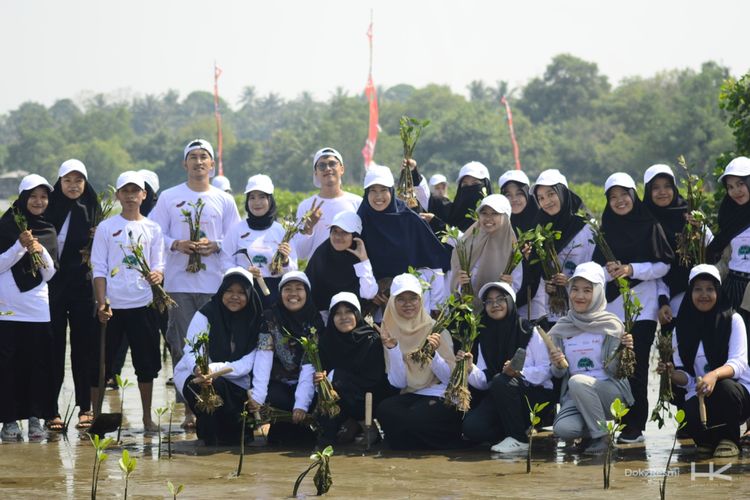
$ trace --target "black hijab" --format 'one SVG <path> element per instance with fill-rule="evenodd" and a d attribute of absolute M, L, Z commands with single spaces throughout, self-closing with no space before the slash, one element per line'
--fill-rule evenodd
<path fill-rule="evenodd" d="M 359 280 L 353 266 L 359 262 L 359 258 L 347 250 L 337 251 L 333 246 L 329 238 L 317 247 L 307 265 L 305 272 L 311 284 L 313 301 L 319 311 L 327 310 L 334 294 L 341 292 L 350 292 L 359 297 Z M 359 237 L 358 233 L 353 233 L 353 237 Z"/>
<path fill-rule="evenodd" d="M 256 349 L 262 320 L 262 307 L 260 299 L 250 280 L 238 273 L 225 276 L 218 290 L 206 304 L 199 310 L 208 320 L 210 326 L 209 339 L 209 356 L 212 361 L 236 361 Z M 234 284 L 240 284 L 244 291 L 247 301 L 246 307 L 236 312 L 230 311 L 223 303 L 223 296 L 226 290 Z"/>
<path fill-rule="evenodd" d="M 531 338 L 533 328 L 531 324 L 519 317 L 516 305 L 510 295 L 504 290 L 498 287 L 491 287 L 485 293 L 481 300 L 486 300 L 487 293 L 494 288 L 499 289 L 506 300 L 507 313 L 502 320 L 492 320 L 483 307 L 481 315 L 481 328 L 476 344 L 481 350 L 487 368 L 483 371 L 488 382 L 498 373 L 502 372 L 503 364 L 512 358 L 518 348 L 526 348 Z M 474 360 L 478 359 L 478 350 Z"/>
<path fill-rule="evenodd" d="M 408 267 L 438 269 L 450 269 L 450 254 L 437 238 L 427 223 L 405 205 L 403 201 L 396 198 L 393 187 L 390 187 L 391 202 L 384 211 L 378 212 L 371 207 L 368 200 L 369 188 L 365 189 L 364 198 L 357 212 L 363 224 L 362 239 L 366 246 L 372 265 L 375 278 L 392 277 L 407 272 Z"/>
<path fill-rule="evenodd" d="M 362 387 L 371 387 L 380 382 L 385 372 L 385 361 L 382 344 L 378 333 L 363 320 L 361 313 L 355 306 L 346 302 L 339 302 L 330 312 L 325 330 L 321 336 L 319 345 L 321 360 L 324 369 L 329 372 L 334 369 L 338 372 L 344 371 L 349 375 L 354 375 Z M 356 327 L 350 332 L 345 334 L 339 331 L 334 324 L 334 317 L 336 310 L 343 306 L 347 306 L 353 311 L 356 318 Z"/>
<path fill-rule="evenodd" d="M 452 208 L 453 202 L 451 202 L 449 198 L 437 196 L 435 194 L 431 194 L 428 203 L 427 212 L 434 214 L 434 216 L 444 222 L 448 220 Z"/>
<path fill-rule="evenodd" d="M 22 191 L 18 198 L 0 219 L 0 253 L 5 252 L 15 244 L 21 234 L 14 218 L 14 209 L 25 217 L 28 228 L 32 234 L 47 251 L 50 255 L 57 268 L 57 235 L 54 225 L 41 216 L 34 216 L 27 208 L 29 198 L 33 189 Z M 29 291 L 42 283 L 43 279 L 41 273 L 37 272 L 35 277 L 32 273 L 32 263 L 30 254 L 26 251 L 22 258 L 11 267 L 12 276 L 21 293 Z"/>
<path fill-rule="evenodd" d="M 526 199 L 526 205 L 523 211 L 518 214 L 511 214 L 510 220 L 514 230 L 526 231 L 535 227 L 535 220 L 540 210 L 536 198 L 530 195 L 530 190 L 529 185 L 514 181 L 507 181 L 501 188 L 501 192 L 505 195 L 503 188 L 507 185 L 512 183 L 514 185 L 523 193 Z"/>
<path fill-rule="evenodd" d="M 699 274 L 688 286 L 685 297 L 682 302 L 676 320 L 676 330 L 678 350 L 682 364 L 682 368 L 692 376 L 695 376 L 694 363 L 699 345 L 702 341 L 710 371 L 726 364 L 732 327 L 732 316 L 734 311 L 728 303 L 723 303 L 720 283 L 712 276 L 708 274 Z M 709 279 L 714 283 L 717 293 L 717 302 L 710 312 L 700 312 L 693 303 L 692 294 L 696 278 Z"/>
<path fill-rule="evenodd" d="M 158 200 L 158 194 L 156 193 L 148 182 L 145 182 L 146 197 L 142 203 L 139 209 L 140 213 L 145 217 L 149 215 L 151 211 L 156 204 Z"/>
<path fill-rule="evenodd" d="M 315 328 L 319 336 L 324 329 L 324 325 L 318 309 L 316 307 L 309 287 L 304 283 L 306 294 L 306 301 L 302 308 L 298 311 L 294 312 L 290 311 L 284 306 L 280 291 L 278 301 L 270 310 L 270 315 L 281 333 L 289 333 L 296 339 L 309 336 L 311 328 Z M 286 342 L 286 346 L 292 354 L 293 362 L 298 368 L 301 365 L 304 352 L 300 344 L 293 340 Z"/>
<path fill-rule="evenodd" d="M 661 225 L 670 247 L 676 251 L 677 247 L 677 238 L 682 232 L 686 223 L 685 215 L 688 209 L 688 203 L 680 194 L 674 183 L 674 178 L 666 174 L 658 174 L 645 184 L 644 197 L 643 203 Z M 670 296 L 673 297 L 686 290 L 690 271 L 686 266 L 681 265 L 679 258 L 676 254 L 669 271 L 664 280 L 670 290 Z M 672 202 L 666 207 L 660 207 L 654 204 L 652 197 L 653 181 L 658 178 L 668 179 L 673 195 Z"/>
<path fill-rule="evenodd" d="M 540 225 L 543 227 L 552 222 L 552 229 L 561 232 L 561 238 L 553 243 L 557 252 L 561 252 L 585 225 L 585 221 L 576 214 L 581 211 L 589 213 L 581 198 L 562 184 L 557 184 L 550 187 L 554 190 L 560 201 L 560 210 L 556 215 L 552 216 L 548 215 L 545 211 L 540 208 L 533 226 Z"/>
<path fill-rule="evenodd" d="M 508 181 L 500 187 L 504 194 L 503 188 L 510 183 L 513 183 L 518 189 L 522 191 L 526 199 L 526 205 L 523 211 L 518 214 L 511 214 L 510 220 L 515 233 L 518 234 L 518 231 L 527 231 L 535 227 L 537 218 L 540 211 L 536 198 L 530 195 L 529 185 L 514 181 Z M 529 303 L 529 292 L 532 299 L 536 294 L 542 273 L 541 263 L 537 262 L 531 265 L 531 261 L 538 260 L 534 257 L 522 260 L 523 276 L 522 284 L 517 295 L 516 307 L 520 307 Z"/>
<path fill-rule="evenodd" d="M 608 200 L 603 213 L 601 227 L 605 240 L 619 262 L 626 264 L 644 262 L 662 262 L 671 264 L 674 258 L 674 253 L 660 224 L 643 203 L 632 188 L 627 188 L 628 193 L 633 202 L 633 207 L 630 212 L 622 216 L 618 215 L 612 210 Z M 605 290 L 608 303 L 614 301 L 619 295 L 619 287 L 616 279 L 607 283 Z M 593 254 L 593 260 L 602 265 L 606 265 L 606 259 L 598 246 Z M 640 283 L 638 279 L 628 279 L 631 288 Z"/>
<path fill-rule="evenodd" d="M 277 212 L 277 208 L 274 196 L 273 194 L 264 193 L 269 199 L 269 207 L 266 213 L 259 217 L 252 214 L 249 208 L 249 198 L 250 192 L 246 194 L 245 205 L 247 216 L 247 223 L 250 229 L 257 230 L 263 230 L 268 229 L 272 225 L 276 218 Z"/>
<path fill-rule="evenodd" d="M 730 244 L 731 240 L 750 226 L 750 202 L 743 205 L 739 205 L 726 193 L 720 205 L 718 215 L 718 225 L 719 229 L 712 241 L 707 247 L 706 251 L 707 257 L 707 261 L 714 263 L 720 259 L 725 248 Z M 750 176 L 739 177 L 750 191 Z"/>
<path fill-rule="evenodd" d="M 88 244 L 90 237 L 90 230 L 94 225 L 97 216 L 101 210 L 97 194 L 88 180 L 84 180 L 84 188 L 80 197 L 74 200 L 69 198 L 63 194 L 61 186 L 61 178 L 58 178 L 53 190 L 50 194 L 48 207 L 45 213 L 45 218 L 54 225 L 56 232 L 59 234 L 65 221 L 70 213 L 70 220 L 60 260 L 60 268 L 62 272 L 69 270 L 73 271 L 85 266 L 80 251 Z"/>
<path fill-rule="evenodd" d="M 480 179 L 481 183 L 470 186 L 461 186 L 460 182 L 463 178 L 459 180 L 459 185 L 451 208 L 449 217 L 446 221 L 449 225 L 457 227 L 464 232 L 475 222 L 467 216 L 471 210 L 475 210 L 480 200 L 492 193 L 492 185 L 489 179 Z"/>

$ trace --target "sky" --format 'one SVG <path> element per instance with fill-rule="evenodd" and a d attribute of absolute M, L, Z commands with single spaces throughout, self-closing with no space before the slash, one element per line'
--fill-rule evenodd
<path fill-rule="evenodd" d="M 372 9 L 374 22 L 374 83 L 386 87 L 401 83 L 422 86 L 429 83 L 445 84 L 461 93 L 472 80 L 509 81 L 511 88 L 525 85 L 531 78 L 542 75 L 554 55 L 566 52 L 595 63 L 614 85 L 628 76 L 650 76 L 664 69 L 700 68 L 701 63 L 712 59 L 728 67 L 735 76 L 750 71 L 750 58 L 747 22 L 750 17 L 750 3 L 745 0 L 704 1 L 644 0 L 523 0 L 515 2 L 496 0 L 370 0 L 309 0 L 305 1 L 199 0 L 0 0 L 0 35 L 5 71 L 1 79 L 0 115 L 29 100 L 51 106 L 57 99 L 72 98 L 78 102 L 99 93 L 115 98 L 162 94 L 173 88 L 183 97 L 193 90 L 212 91 L 214 61 L 222 68 L 220 95 L 235 108 L 244 87 L 252 85 L 261 96 L 273 91 L 289 100 L 308 90 L 316 99 L 327 99 L 340 87 L 352 94 L 361 93 L 367 80 L 369 51 L 366 34 Z"/>

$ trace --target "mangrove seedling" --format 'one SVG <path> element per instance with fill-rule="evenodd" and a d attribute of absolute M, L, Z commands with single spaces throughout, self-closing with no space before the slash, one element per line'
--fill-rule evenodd
<path fill-rule="evenodd" d="M 240 476 L 242 469 L 245 450 L 245 435 L 247 423 L 247 418 L 248 414 L 247 403 L 246 403 L 241 414 L 242 423 L 240 437 L 240 453 L 238 465 L 236 473 L 236 477 Z"/>
<path fill-rule="evenodd" d="M 173 500 L 177 500 L 177 496 L 182 492 L 184 488 L 184 484 L 179 484 L 181 485 L 176 486 L 170 481 L 168 481 L 167 486 L 169 490 L 173 497 Z"/>
<path fill-rule="evenodd" d="M 97 492 L 99 473 L 102 463 L 106 460 L 108 456 L 104 451 L 109 447 L 112 442 L 112 438 L 105 438 L 101 439 L 96 433 L 92 435 L 89 435 L 90 440 L 95 450 L 95 461 L 93 466 L 92 475 L 91 499 L 95 500 Z"/>
<path fill-rule="evenodd" d="M 174 410 L 174 403 L 173 401 L 169 403 L 168 431 L 167 441 L 168 451 L 168 460 L 172 458 L 171 436 L 172 432 L 172 422 Z"/>
<path fill-rule="evenodd" d="M 121 378 L 119 374 L 115 375 L 116 381 L 118 386 L 121 391 L 120 412 L 122 416 L 124 405 L 124 395 L 125 389 L 134 385 L 134 383 L 129 381 L 127 378 Z M 118 428 L 117 437 L 116 441 L 120 443 L 122 424 L 122 418 L 120 421 Z"/>
<path fill-rule="evenodd" d="M 158 459 L 161 459 L 162 449 L 162 438 L 161 419 L 164 414 L 168 411 L 168 407 L 161 407 L 154 410 L 157 416 L 158 438 L 158 453 L 157 455 Z"/>
<path fill-rule="evenodd" d="M 124 500 L 127 500 L 128 487 L 129 477 L 131 473 L 135 470 L 137 461 L 135 457 L 131 457 L 127 449 L 122 449 L 122 456 L 119 461 L 119 466 L 123 473 L 124 481 Z"/>
<path fill-rule="evenodd" d="M 316 495 L 320 496 L 328 492 L 332 484 L 332 477 L 330 469 L 329 460 L 333 453 L 333 448 L 329 445 L 324 450 L 313 453 L 309 458 L 314 461 L 308 468 L 299 475 L 295 483 L 292 496 L 296 497 L 300 485 L 304 478 L 312 469 L 317 468 L 313 481 L 316 487 Z"/>
<path fill-rule="evenodd" d="M 531 473 L 531 467 L 532 449 L 533 437 L 536 425 L 540 423 L 541 419 L 539 415 L 544 408 L 548 406 L 550 402 L 535 403 L 533 407 L 530 404 L 529 398 L 525 396 L 526 401 L 530 412 L 530 426 L 528 430 L 528 438 L 529 444 L 527 453 L 526 470 L 527 473 Z"/>
<path fill-rule="evenodd" d="M 672 418 L 671 407 L 670 405 L 673 398 L 673 392 L 670 374 L 666 371 L 660 374 L 659 396 L 657 403 L 652 412 L 650 420 L 657 422 L 658 428 L 661 429 L 665 422 L 665 414 Z M 657 336 L 657 344 L 656 344 L 660 362 L 667 363 L 671 362 L 673 353 L 672 340 L 673 331 L 662 328 Z"/>
<path fill-rule="evenodd" d="M 669 468 L 676 444 L 679 432 L 687 423 L 685 420 L 685 411 L 681 409 L 676 412 L 674 418 L 677 425 L 672 445 L 665 468 L 665 470 L 660 488 L 660 499 L 665 500 L 666 496 L 667 479 L 669 475 Z"/>
<path fill-rule="evenodd" d="M 190 241 L 197 242 L 206 235 L 201 228 L 201 216 L 206 203 L 199 197 L 195 203 L 187 203 L 192 210 L 182 209 L 183 221 L 188 224 Z M 206 265 L 202 262 L 201 253 L 195 252 L 189 255 L 188 265 L 186 271 L 190 273 L 197 273 L 202 270 L 206 270 Z"/>
<path fill-rule="evenodd" d="M 610 488 L 612 452 L 614 445 L 615 435 L 620 432 L 625 428 L 625 424 L 622 424 L 622 418 L 629 412 L 629 408 L 617 397 L 610 406 L 610 411 L 614 419 L 609 421 L 599 421 L 600 428 L 607 433 L 607 449 L 605 453 L 605 458 L 603 464 L 603 481 L 605 490 Z"/>
<path fill-rule="evenodd" d="M 455 406 L 456 410 L 466 413 L 470 409 L 471 399 L 471 393 L 468 388 L 468 375 L 472 368 L 472 364 L 467 362 L 466 358 L 464 357 L 457 361 L 451 375 L 445 391 L 444 404 L 451 406 Z M 482 326 L 480 322 L 480 316 L 473 313 L 469 306 L 457 318 L 458 325 L 457 330 L 453 337 L 458 341 L 460 348 L 464 353 L 471 353 L 476 339 L 479 335 L 479 331 Z M 469 304 L 474 297 L 469 296 L 465 296 Z"/>

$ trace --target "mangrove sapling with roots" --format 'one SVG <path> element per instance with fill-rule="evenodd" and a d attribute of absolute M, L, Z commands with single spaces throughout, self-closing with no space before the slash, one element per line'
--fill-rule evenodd
<path fill-rule="evenodd" d="M 134 383 L 129 381 L 127 378 L 122 378 L 119 374 L 115 374 L 115 378 L 118 386 L 121 391 L 120 410 L 120 415 L 122 415 L 124 406 L 124 399 L 125 389 L 134 385 Z M 120 443 L 121 432 L 122 426 L 122 417 L 119 422 L 117 435 L 116 442 Z"/>
<path fill-rule="evenodd" d="M 182 209 L 183 221 L 188 224 L 189 230 L 189 238 L 191 242 L 197 242 L 206 237 L 205 233 L 201 229 L 201 219 L 203 210 L 205 206 L 205 202 L 203 202 L 202 198 L 198 198 L 195 203 L 187 203 L 192 210 Z M 202 262 L 201 254 L 197 252 L 192 252 L 189 256 L 188 264 L 186 271 L 190 273 L 197 273 L 202 270 L 206 270 L 206 266 Z"/>
<path fill-rule="evenodd" d="M 280 243 L 289 243 L 295 235 L 304 230 L 309 223 L 313 213 L 323 204 L 323 200 L 316 208 L 314 200 L 312 206 L 298 221 L 292 213 L 281 220 L 280 224 L 284 230 L 284 234 Z M 274 254 L 272 258 L 269 270 L 274 275 L 279 275 L 283 273 L 283 268 L 288 261 L 288 257 L 284 256 L 278 249 Z"/>
<path fill-rule="evenodd" d="M 539 415 L 549 404 L 549 402 L 537 403 L 532 407 L 527 396 L 525 398 L 529 409 L 530 425 L 528 431 L 528 445 L 526 465 L 526 472 L 531 474 L 532 447 L 533 441 L 533 437 L 535 433 L 535 426 L 539 424 L 541 420 Z"/>
<path fill-rule="evenodd" d="M 40 252 L 27 250 L 31 260 L 31 265 L 30 272 L 35 278 L 41 269 L 46 269 L 47 265 Z M 26 218 L 17 207 L 13 207 L 13 215 L 16 225 L 21 233 L 29 231 Z"/>
<path fill-rule="evenodd" d="M 665 415 L 672 418 L 671 407 L 671 402 L 673 398 L 672 382 L 669 373 L 666 371 L 659 375 L 660 379 L 658 400 L 656 405 L 652 412 L 650 420 L 657 423 L 659 429 L 663 428 L 665 421 Z M 659 361 L 666 364 L 671 362 L 673 353 L 672 339 L 673 331 L 660 328 L 656 345 L 659 356 Z"/>
<path fill-rule="evenodd" d="M 240 452 L 238 464 L 236 472 L 234 477 L 239 477 L 241 474 L 243 463 L 245 451 L 245 435 L 247 423 L 247 417 L 249 413 L 247 407 L 248 400 L 245 404 L 241 413 L 241 422 L 240 445 Z"/>
<path fill-rule="evenodd" d="M 607 433 L 607 447 L 603 464 L 603 481 L 605 490 L 610 488 L 612 452 L 615 448 L 614 443 L 616 433 L 620 432 L 626 427 L 622 422 L 623 417 L 629 412 L 629 408 L 617 397 L 610 406 L 610 412 L 615 420 L 608 421 L 599 421 L 600 428 Z"/>
<path fill-rule="evenodd" d="M 125 256 L 124 261 L 129 269 L 135 269 L 147 283 L 151 269 L 145 256 L 143 246 L 141 242 L 141 236 L 138 237 L 137 241 L 133 241 L 133 236 L 132 231 L 128 231 L 129 245 L 125 247 L 121 246 L 122 251 Z M 151 305 L 162 314 L 177 305 L 175 301 L 168 295 L 160 283 L 151 285 L 152 297 L 152 301 Z"/>
<path fill-rule="evenodd" d="M 91 496 L 91 500 L 95 500 L 97 492 L 99 475 L 101 465 L 109 456 L 104 452 L 111 444 L 113 442 L 112 438 L 105 438 L 101 439 L 98 435 L 94 434 L 88 436 L 95 450 L 95 459 L 93 467 L 92 475 Z"/>
<path fill-rule="evenodd" d="M 430 120 L 420 120 L 406 116 L 401 116 L 399 123 L 399 132 L 403 147 L 403 157 L 405 161 L 400 173 L 399 179 L 396 190 L 397 197 L 403 201 L 410 209 L 418 206 L 418 202 L 416 197 L 411 170 L 409 166 L 409 162 L 413 157 L 413 153 L 417 143 L 424 129 L 430 124 Z"/>
<path fill-rule="evenodd" d="M 541 265 L 545 281 L 551 280 L 556 275 L 562 272 L 554 242 L 561 238 L 561 232 L 552 230 L 552 223 L 549 223 L 543 227 L 538 224 L 529 235 L 530 241 Z M 568 307 L 568 295 L 565 286 L 561 285 L 554 285 L 554 290 L 550 295 L 549 308 L 550 312 L 559 315 L 563 315 L 567 313 Z"/>
<path fill-rule="evenodd" d="M 685 178 L 681 181 L 687 192 L 687 212 L 692 220 L 685 224 L 681 233 L 677 235 L 677 247 L 675 251 L 679 257 L 681 265 L 689 269 L 696 265 L 706 263 L 706 246 L 707 218 L 703 210 L 706 199 L 703 178 L 691 173 L 684 156 L 680 155 L 676 161 L 685 174 Z"/>
<path fill-rule="evenodd" d="M 451 375 L 445 391 L 444 404 L 451 406 L 455 406 L 456 410 L 466 413 L 470 409 L 471 399 L 471 394 L 468 387 L 468 374 L 471 369 L 471 363 L 467 363 L 466 357 L 457 360 Z M 465 353 L 470 353 L 473 348 L 474 342 L 478 336 L 481 325 L 479 315 L 475 315 L 470 307 L 466 307 L 457 317 L 456 333 L 452 335 L 460 344 L 460 349 Z M 466 297 L 471 302 L 472 297 Z"/>
<path fill-rule="evenodd" d="M 123 499 L 127 500 L 128 488 L 130 474 L 135 470 L 137 463 L 136 457 L 131 457 L 127 449 L 122 449 L 122 456 L 118 463 L 120 468 L 123 473 L 124 483 L 124 494 Z"/>
<path fill-rule="evenodd" d="M 643 308 L 641 303 L 636 293 L 630 288 L 628 279 L 623 278 L 618 278 L 617 280 L 623 301 L 624 318 L 624 322 L 625 333 L 630 334 Z M 619 378 L 627 378 L 632 377 L 635 370 L 636 360 L 634 350 L 630 347 L 620 344 L 616 350 L 615 355 L 619 361 L 616 376 Z"/>
<path fill-rule="evenodd" d="M 685 427 L 687 423 L 685 420 L 685 410 L 679 409 L 674 416 L 677 426 L 669 456 L 666 464 L 662 482 L 660 485 L 660 499 L 665 500 L 666 496 L 667 480 L 669 476 L 669 468 L 674 451 L 677 441 L 679 431 Z"/>
<path fill-rule="evenodd" d="M 215 391 L 213 384 L 204 382 L 209 378 L 210 373 L 209 364 L 209 327 L 207 330 L 198 333 L 193 340 L 186 339 L 187 344 L 191 347 L 191 352 L 194 356 L 196 365 L 200 373 L 201 377 L 196 377 L 191 380 L 191 384 L 200 383 L 200 394 L 196 394 L 196 405 L 199 410 L 210 415 L 219 407 L 223 405 L 223 400 Z M 194 390 L 187 385 L 191 391 Z"/>
<path fill-rule="evenodd" d="M 317 468 L 313 481 L 316 487 L 316 495 L 320 496 L 327 493 L 332 485 L 332 476 L 329 461 L 334 452 L 333 448 L 329 445 L 324 450 L 313 453 L 309 458 L 314 461 L 307 469 L 300 474 L 295 482 L 292 496 L 296 498 L 299 487 L 306 476 L 312 469 Z"/>
<path fill-rule="evenodd" d="M 473 297 L 466 295 L 459 295 L 451 294 L 444 302 L 439 305 L 437 317 L 431 329 L 431 334 L 436 333 L 440 333 L 445 330 L 449 330 L 456 321 L 459 315 L 470 309 Z M 421 344 L 419 348 L 408 354 L 410 360 L 423 366 L 431 362 L 434 355 L 434 350 L 431 344 L 425 339 Z"/>

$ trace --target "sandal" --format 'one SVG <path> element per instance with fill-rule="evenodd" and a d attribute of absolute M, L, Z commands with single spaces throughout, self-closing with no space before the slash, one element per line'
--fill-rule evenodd
<path fill-rule="evenodd" d="M 59 433 L 64 432 L 64 423 L 59 415 L 51 419 L 45 420 L 45 429 L 50 432 Z"/>
<path fill-rule="evenodd" d="M 741 438 L 740 443 L 743 446 L 750 446 L 750 430 L 747 430 Z"/>
<path fill-rule="evenodd" d="M 90 428 L 92 423 L 94 419 L 93 412 L 89 410 L 89 411 L 80 412 L 78 416 L 78 422 L 76 425 L 76 429 L 82 430 L 86 430 Z"/>
<path fill-rule="evenodd" d="M 720 440 L 713 453 L 713 457 L 717 458 L 732 457 L 739 455 L 740 451 L 736 443 L 732 441 L 725 439 Z"/>

